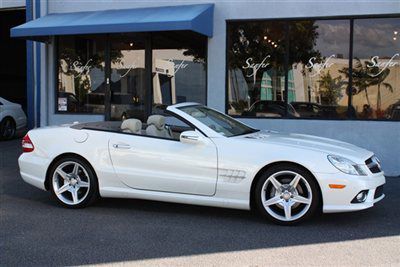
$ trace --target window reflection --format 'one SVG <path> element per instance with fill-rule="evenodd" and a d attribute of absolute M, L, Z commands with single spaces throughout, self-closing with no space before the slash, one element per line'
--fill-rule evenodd
<path fill-rule="evenodd" d="M 111 75 L 110 79 L 111 97 L 111 120 L 124 120 L 128 118 L 135 118 L 144 120 L 146 115 L 145 108 L 146 97 L 145 74 L 145 43 L 143 35 L 131 33 L 132 34 L 117 34 L 110 36 L 111 52 Z"/>
<path fill-rule="evenodd" d="M 57 102 L 57 111 L 62 112 L 79 112 L 100 113 L 104 113 L 104 94 L 105 90 L 104 83 L 105 78 L 104 73 L 105 64 L 104 61 L 105 42 L 102 38 L 90 36 L 84 37 L 60 37 L 58 51 L 58 79 Z"/>
<path fill-rule="evenodd" d="M 289 82 L 289 90 L 288 100 L 300 115 L 300 117 L 309 118 L 333 118 L 337 119 L 346 118 L 347 114 L 348 96 L 347 92 L 348 80 L 349 44 L 350 24 L 349 20 L 318 20 L 314 21 L 295 21 L 290 23 L 290 55 L 289 55 L 291 67 L 289 71 L 289 81 L 293 80 L 293 83 Z M 289 91 L 293 88 L 293 94 Z"/>
<path fill-rule="evenodd" d="M 228 39 L 228 82 L 228 114 L 235 115 L 266 117 L 318 118 L 327 119 L 381 119 L 400 120 L 400 114 L 400 54 L 400 18 L 378 18 L 374 19 L 354 19 L 354 31 L 351 85 L 350 81 L 349 52 L 350 42 L 350 19 L 324 20 L 251 21 L 229 22 L 227 31 Z M 288 56 L 288 70 L 283 69 L 285 57 Z M 284 48 L 287 40 L 289 44 L 289 52 L 287 56 Z M 285 90 L 285 75 L 288 79 L 287 94 Z M 288 102 L 284 104 L 286 94 Z"/>
<path fill-rule="evenodd" d="M 353 65 L 353 105 L 358 118 L 365 119 L 381 119 L 400 120 L 400 38 L 399 34 L 400 28 L 400 18 L 386 18 L 384 19 L 360 19 L 354 20 L 354 42 Z"/>
<path fill-rule="evenodd" d="M 282 117 L 284 114 L 284 76 L 284 38 L 285 22 L 235 22 L 228 25 L 228 91 L 229 103 L 228 114 L 233 115 L 275 117 Z"/>
<path fill-rule="evenodd" d="M 198 34 L 191 32 L 163 32 L 154 34 L 152 38 L 153 72 L 153 112 L 157 113 L 167 106 L 173 104 L 183 102 L 196 102 L 205 104 L 206 100 L 206 47 L 207 38 Z"/>

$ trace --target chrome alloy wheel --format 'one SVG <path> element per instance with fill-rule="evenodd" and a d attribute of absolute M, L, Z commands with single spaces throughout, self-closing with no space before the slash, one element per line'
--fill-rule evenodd
<path fill-rule="evenodd" d="M 88 173 L 84 167 L 80 164 L 76 162 L 72 161 L 66 161 L 59 165 L 55 170 L 53 174 L 52 181 L 53 189 L 57 198 L 67 205 L 76 205 L 82 202 L 88 195 L 90 187 L 90 181 Z"/>
<path fill-rule="evenodd" d="M 267 178 L 262 187 L 261 198 L 263 207 L 268 213 L 270 215 L 276 219 L 282 221 L 293 221 L 298 219 L 305 215 L 311 206 L 312 200 L 312 191 L 310 185 L 306 179 L 298 173 L 291 171 L 280 171 Z"/>

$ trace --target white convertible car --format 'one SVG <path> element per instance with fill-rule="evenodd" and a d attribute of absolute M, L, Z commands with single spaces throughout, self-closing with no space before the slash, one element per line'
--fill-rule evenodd
<path fill-rule="evenodd" d="M 373 153 L 350 144 L 325 138 L 298 134 L 281 134 L 276 132 L 256 130 L 224 114 L 196 103 L 185 103 L 169 106 L 165 112 L 166 116 L 151 115 L 145 124 L 135 119 L 129 119 L 122 122 L 107 122 L 87 123 L 41 128 L 30 131 L 22 140 L 23 154 L 19 157 L 20 174 L 25 181 L 41 189 L 51 191 L 60 204 L 72 208 L 86 207 L 98 197 L 133 198 L 241 209 L 256 208 L 265 217 L 279 224 L 296 224 L 320 210 L 327 213 L 353 211 L 369 208 L 384 197 L 383 190 L 385 179 L 379 161 Z"/>

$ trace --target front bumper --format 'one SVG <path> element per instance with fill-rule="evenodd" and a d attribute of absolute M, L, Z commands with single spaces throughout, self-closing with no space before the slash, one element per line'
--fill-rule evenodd
<path fill-rule="evenodd" d="M 318 180 L 320 184 L 323 200 L 323 213 L 348 212 L 366 209 L 371 207 L 385 197 L 384 193 L 379 192 L 385 183 L 385 177 L 383 172 L 366 176 L 357 176 L 344 174 L 339 172 L 335 174 L 317 174 Z M 361 203 L 351 203 L 357 194 L 367 189 L 367 196 L 365 201 Z M 330 188 L 329 184 L 336 184 L 345 185 L 345 187 L 341 189 L 334 188 Z"/>

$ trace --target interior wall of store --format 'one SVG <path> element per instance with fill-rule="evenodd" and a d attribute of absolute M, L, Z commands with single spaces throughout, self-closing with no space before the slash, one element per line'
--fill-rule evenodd
<path fill-rule="evenodd" d="M 334 16 L 381 14 L 392 14 L 399 11 L 400 3 L 393 1 L 328 1 L 259 1 L 255 2 L 239 1 L 181 1 L 177 0 L 159 1 L 127 1 L 121 0 L 107 1 L 87 0 L 78 3 L 74 1 L 47 1 L 46 12 L 55 13 L 102 10 L 175 5 L 207 3 L 215 2 L 214 19 L 214 36 L 208 40 L 208 105 L 221 111 L 225 111 L 225 86 L 226 60 L 225 56 L 226 42 L 226 20 L 235 19 L 255 19 Z M 387 175 L 400 175 L 400 122 L 358 121 L 293 120 L 271 119 L 242 119 L 248 124 L 261 129 L 272 129 L 285 132 L 293 132 L 316 135 L 346 141 L 373 151 L 381 158 L 383 167 Z M 45 91 L 47 107 L 42 124 L 49 125 L 79 121 L 90 121 L 103 120 L 104 116 L 92 115 L 67 115 L 55 114 L 55 98 L 54 47 L 50 43 L 46 48 L 46 53 L 42 53 L 42 59 L 46 63 L 47 85 L 41 88 Z"/>

